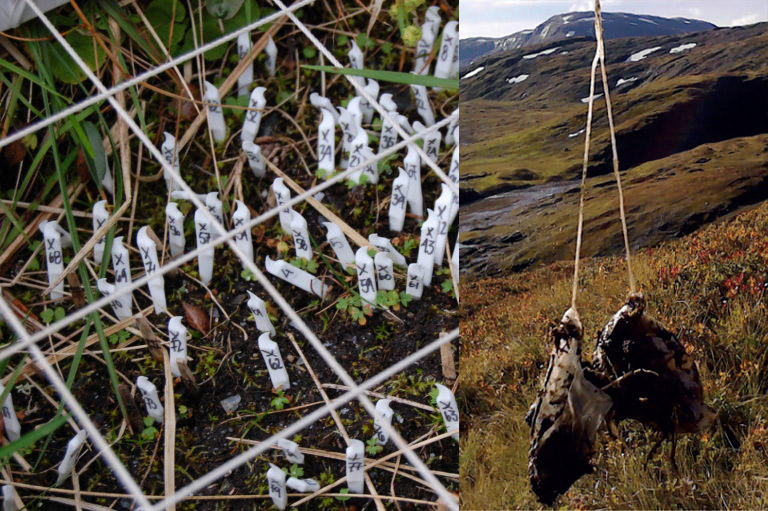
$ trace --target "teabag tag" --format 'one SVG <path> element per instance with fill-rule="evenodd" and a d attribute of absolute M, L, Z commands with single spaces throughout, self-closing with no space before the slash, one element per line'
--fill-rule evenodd
<path fill-rule="evenodd" d="M 453 268 L 454 275 L 458 277 L 460 268 L 460 258 L 459 254 L 460 250 L 460 244 L 458 241 L 458 233 L 457 235 L 457 239 L 455 243 L 453 248 L 451 264 Z"/>
<path fill-rule="evenodd" d="M 361 128 L 352 143 L 349 159 L 348 168 L 356 167 L 368 162 L 363 168 L 349 175 L 347 178 L 359 184 L 362 182 L 362 176 L 367 176 L 365 182 L 374 184 L 378 182 L 378 172 L 376 166 L 376 162 L 372 160 L 376 157 L 368 145 L 368 133 Z"/>
<path fill-rule="evenodd" d="M 145 377 L 142 375 L 136 379 L 136 385 L 139 389 L 143 397 L 148 415 L 154 419 L 159 423 L 163 423 L 164 417 L 164 410 L 159 398 L 156 386 Z"/>
<path fill-rule="evenodd" d="M 363 54 L 361 50 L 357 44 L 354 38 L 350 40 L 352 47 L 349 51 L 348 55 L 350 62 L 350 66 L 355 69 L 363 69 Z M 350 79 L 355 82 L 361 87 L 365 87 L 365 80 L 363 77 L 355 76 L 350 76 Z"/>
<path fill-rule="evenodd" d="M 311 478 L 305 479 L 300 479 L 293 477 L 289 477 L 286 482 L 286 486 L 298 492 L 305 493 L 315 492 L 321 488 L 318 482 Z"/>
<path fill-rule="evenodd" d="M 315 294 L 323 298 L 329 289 L 329 287 L 316 277 L 309 273 L 283 260 L 273 260 L 267 256 L 265 259 L 265 267 L 269 273 L 291 284 L 304 290 Z"/>
<path fill-rule="evenodd" d="M 132 307 L 125 308 L 122 301 L 118 298 L 110 300 L 110 304 L 117 318 L 121 320 L 126 319 L 132 315 Z M 97 289 L 105 296 L 109 296 L 115 292 L 116 288 L 113 284 L 108 283 L 106 278 L 97 279 Z"/>
<path fill-rule="evenodd" d="M 265 87 L 256 87 L 251 93 L 241 132 L 241 140 L 243 143 L 247 142 L 254 142 L 259 130 L 264 108 L 266 108 Z"/>
<path fill-rule="evenodd" d="M 346 109 L 350 116 L 356 128 L 356 133 L 358 133 L 362 130 L 363 114 L 362 105 L 362 101 L 363 101 L 361 96 L 354 96 L 348 103 Z"/>
<path fill-rule="evenodd" d="M 165 293 L 164 288 L 164 278 L 162 273 L 157 273 L 159 264 L 155 242 L 151 239 L 147 233 L 148 226 L 144 226 L 137 232 L 136 241 L 144 268 L 147 275 L 151 277 L 148 282 L 148 286 L 153 303 L 155 313 L 160 314 L 167 310 Z"/>
<path fill-rule="evenodd" d="M 351 149 L 352 143 L 356 136 L 358 128 L 354 122 L 350 113 L 346 108 L 338 107 L 339 116 L 338 117 L 338 122 L 342 130 L 342 158 L 340 164 L 342 168 L 348 168 L 348 163 L 349 153 Z"/>
<path fill-rule="evenodd" d="M 187 344 L 188 332 L 185 326 L 183 325 L 181 316 L 172 316 L 168 323 L 168 330 L 170 349 L 170 361 L 172 373 L 176 377 L 182 377 L 178 364 L 179 362 L 186 363 L 187 359 Z"/>
<path fill-rule="evenodd" d="M 408 267 L 406 289 L 407 294 L 418 300 L 422 297 L 423 289 L 424 268 L 419 263 L 411 263 Z"/>
<path fill-rule="evenodd" d="M 184 253 L 185 246 L 184 223 L 184 214 L 178 209 L 178 205 L 174 202 L 169 202 L 166 206 L 165 210 L 168 229 L 169 246 L 172 257 L 177 257 Z"/>
<path fill-rule="evenodd" d="M 403 161 L 404 170 L 407 174 L 409 179 L 407 191 L 408 203 L 409 208 L 413 214 L 419 217 L 423 217 L 423 200 L 421 184 L 421 159 L 413 144 L 409 144 L 407 153 Z"/>
<path fill-rule="evenodd" d="M 439 29 L 441 22 L 440 7 L 435 5 L 429 7 L 426 12 L 425 19 L 425 25 L 429 22 L 429 30 L 431 33 L 433 41 L 437 37 Z"/>
<path fill-rule="evenodd" d="M 80 430 L 68 443 L 64 456 L 57 470 L 58 474 L 56 485 L 59 486 L 70 477 L 71 473 L 74 468 L 76 460 L 80 453 L 86 439 L 87 434 L 85 430 Z"/>
<path fill-rule="evenodd" d="M 460 154 L 458 140 L 458 131 L 456 137 L 456 144 L 452 156 L 451 164 L 448 176 L 449 178 L 456 186 L 458 189 L 459 183 L 460 161 Z M 450 218 L 454 219 L 458 213 L 459 209 L 459 195 L 452 192 L 452 201 Z"/>
<path fill-rule="evenodd" d="M 327 97 L 323 96 L 316 92 L 310 93 L 310 103 L 321 111 L 325 110 L 329 112 L 333 117 L 334 123 L 338 123 L 338 113 L 334 107 L 332 103 Z"/>
<path fill-rule="evenodd" d="M 207 104 L 207 112 L 208 124 L 215 142 L 220 143 L 226 140 L 227 131 L 223 113 L 219 91 L 214 85 L 205 80 L 205 89 L 204 100 Z"/>
<path fill-rule="evenodd" d="M 308 234 L 307 223 L 301 214 L 291 209 L 291 215 L 290 232 L 293 237 L 296 257 L 305 259 L 309 261 L 312 259 L 313 253 Z"/>
<path fill-rule="evenodd" d="M 210 192 L 205 195 L 205 204 L 209 212 L 214 216 L 218 223 L 224 226 L 223 213 L 223 205 L 221 201 L 218 197 L 218 192 Z M 219 229 L 214 227 L 214 232 L 219 232 Z"/>
<path fill-rule="evenodd" d="M 284 456 L 289 463 L 302 464 L 304 463 L 304 455 L 300 452 L 298 444 L 292 441 L 285 439 L 278 439 L 277 445 L 282 451 Z"/>
<path fill-rule="evenodd" d="M 417 263 L 423 267 L 424 271 L 423 282 L 425 286 L 429 286 L 431 283 L 435 258 L 436 241 L 438 228 L 438 223 L 437 216 L 431 209 L 427 209 L 428 216 L 426 221 L 422 224 L 420 242 Z"/>
<path fill-rule="evenodd" d="M 71 238 L 67 232 L 60 227 L 56 221 L 44 221 L 38 226 L 43 235 L 44 241 L 48 279 L 50 285 L 64 272 L 63 257 L 63 247 L 71 245 Z M 64 283 L 62 279 L 51 291 L 50 296 L 52 300 L 58 299 L 64 297 Z"/>
<path fill-rule="evenodd" d="M 365 461 L 364 454 L 364 445 L 361 440 L 351 439 L 345 453 L 346 469 L 347 485 L 349 492 L 359 494 L 364 492 L 364 465 Z"/>
<path fill-rule="evenodd" d="M 394 413 L 390 406 L 391 399 L 381 399 L 375 404 L 375 409 L 379 417 L 374 417 L 374 436 L 380 445 L 385 445 L 389 439 L 389 434 L 384 429 L 382 424 L 391 425 L 391 421 Z"/>
<path fill-rule="evenodd" d="M 289 377 L 279 350 L 277 343 L 271 340 L 269 332 L 264 332 L 259 337 L 258 342 L 258 346 L 268 370 L 271 382 L 274 389 L 288 390 L 290 387 Z"/>
<path fill-rule="evenodd" d="M 111 251 L 112 265 L 115 276 L 114 288 L 118 289 L 130 285 L 132 281 L 130 264 L 128 251 L 122 244 L 123 236 L 119 236 L 114 238 Z M 121 310 L 126 311 L 128 315 L 132 315 L 132 290 L 115 298 L 121 305 Z"/>
<path fill-rule="evenodd" d="M 245 255 L 248 261 L 254 262 L 251 228 L 247 228 L 233 238 L 237 246 Z M 237 207 L 232 215 L 233 229 L 236 229 L 245 225 L 251 220 L 251 213 L 247 206 L 241 201 L 237 200 L 236 203 Z"/>
<path fill-rule="evenodd" d="M 423 144 L 423 148 L 426 153 L 434 163 L 438 163 L 440 147 L 442 138 L 442 133 L 438 130 L 434 130 L 422 136 Z M 416 120 L 413 124 L 413 126 L 416 131 L 421 131 L 427 128 L 420 122 Z"/>
<path fill-rule="evenodd" d="M 176 139 L 170 132 L 164 132 L 164 141 L 161 147 L 161 152 L 167 164 L 171 167 L 180 175 L 180 167 L 176 145 Z M 180 187 L 169 171 L 168 172 L 164 167 L 163 174 L 168 191 L 180 190 Z"/>
<path fill-rule="evenodd" d="M 335 123 L 333 115 L 329 109 L 321 109 L 322 118 L 318 127 L 317 151 L 318 159 L 318 172 L 327 179 L 332 176 L 335 170 Z"/>
<path fill-rule="evenodd" d="M 250 62 L 248 65 L 238 78 L 238 96 L 247 95 L 250 85 L 253 81 L 253 62 Z M 245 60 L 252 48 L 252 43 L 250 33 L 246 32 L 239 35 L 237 39 L 237 51 L 239 59 L 241 62 Z"/>
<path fill-rule="evenodd" d="M 398 167 L 399 175 L 393 182 L 389 210 L 389 227 L 392 232 L 401 232 L 403 227 L 406 211 L 408 190 L 410 179 L 408 175 L 404 169 Z"/>
<path fill-rule="evenodd" d="M 396 144 L 398 136 L 396 131 L 394 125 L 385 118 L 382 117 L 382 126 L 379 139 L 379 147 L 378 152 L 381 153 Z M 392 96 L 389 92 L 381 95 L 379 103 L 388 112 L 396 123 L 398 119 L 397 106 L 392 99 Z"/>
<path fill-rule="evenodd" d="M 250 291 L 247 291 L 249 298 L 247 304 L 253 315 L 258 331 L 269 333 L 272 335 L 276 335 L 276 331 L 270 320 L 266 309 L 266 305 L 264 301 Z"/>
<path fill-rule="evenodd" d="M 276 66 L 277 48 L 271 35 L 270 35 L 264 50 L 266 57 L 266 67 L 268 71 L 270 77 L 275 76 Z"/>
<path fill-rule="evenodd" d="M 266 164 L 260 146 L 250 141 L 244 140 L 242 143 L 242 148 L 246 156 L 249 166 L 255 177 L 259 178 L 264 176 L 266 173 Z"/>
<path fill-rule="evenodd" d="M 358 279 L 358 285 L 361 298 L 373 305 L 376 305 L 377 288 L 373 258 L 368 253 L 368 246 L 363 246 L 358 249 L 355 255 L 355 260 Z"/>
<path fill-rule="evenodd" d="M 93 207 L 93 229 L 94 233 L 108 220 L 109 215 L 105 207 L 106 200 L 102 200 L 95 203 Z M 105 238 L 103 235 L 94 246 L 93 251 L 94 263 L 100 265 L 102 261 L 105 244 Z"/>
<path fill-rule="evenodd" d="M 436 399 L 439 411 L 440 411 L 443 417 L 444 423 L 447 431 L 458 430 L 459 428 L 459 416 L 458 409 L 455 397 L 452 391 L 446 387 L 440 384 L 434 384 L 438 390 L 438 394 Z M 457 441 L 459 440 L 459 434 L 458 432 L 451 436 Z"/>
<path fill-rule="evenodd" d="M 429 67 L 428 63 L 430 54 L 432 50 L 437 32 L 435 31 L 439 29 L 440 17 L 438 13 L 436 22 L 434 18 L 430 18 L 430 12 L 428 9 L 426 20 L 422 27 L 422 34 L 420 39 L 417 43 L 415 53 L 415 60 L 413 72 L 422 75 L 429 75 Z M 433 30 L 432 26 L 436 23 L 439 26 Z"/>
<path fill-rule="evenodd" d="M 439 267 L 442 263 L 448 232 L 454 220 L 451 215 L 453 199 L 454 194 L 450 190 L 446 184 L 441 183 L 441 194 L 436 201 L 434 211 L 437 217 L 438 226 L 435 247 L 435 265 Z"/>
<path fill-rule="evenodd" d="M 436 59 L 434 76 L 440 78 L 449 78 L 451 75 L 451 70 L 453 66 L 453 58 L 457 50 L 458 42 L 458 21 L 448 21 L 445 25 L 443 30 L 440 49 Z"/>
<path fill-rule="evenodd" d="M 212 236 L 212 230 L 210 222 L 205 214 L 200 209 L 196 209 L 194 216 L 196 235 L 197 247 L 200 248 L 210 243 Z M 198 270 L 201 282 L 207 285 L 212 280 L 214 256 L 214 248 L 212 247 L 199 252 L 197 257 L 198 261 Z"/>
<path fill-rule="evenodd" d="M 19 509 L 16 505 L 14 491 L 12 485 L 8 484 L 2 486 L 3 502 L 3 511 L 16 511 Z"/>
<path fill-rule="evenodd" d="M 383 252 L 378 252 L 374 258 L 374 263 L 376 274 L 378 289 L 390 291 L 395 289 L 395 283 L 393 271 L 393 262 L 390 256 Z"/>
<path fill-rule="evenodd" d="M 270 463 L 270 468 L 267 472 L 268 491 L 275 507 L 281 510 L 285 509 L 287 502 L 286 479 L 286 475 L 284 471 L 278 467 Z"/>
<path fill-rule="evenodd" d="M 363 120 L 366 124 L 370 124 L 374 115 L 374 109 L 365 97 L 361 97 L 360 107 L 362 111 Z M 364 89 L 371 97 L 373 101 L 377 101 L 380 88 L 378 82 L 372 79 L 368 79 L 367 84 Z"/>
<path fill-rule="evenodd" d="M 281 206 L 290 200 L 291 196 L 288 188 L 284 183 L 282 178 L 278 177 L 273 182 L 271 188 L 278 206 Z M 284 232 L 289 233 L 290 231 L 290 223 L 292 219 L 291 212 L 293 210 L 289 207 L 281 207 L 279 214 L 280 224 Z"/>
<path fill-rule="evenodd" d="M 355 265 L 355 256 L 348 241 L 339 227 L 339 226 L 332 222 L 322 222 L 327 230 L 326 238 L 340 262 L 344 266 Z"/>
<path fill-rule="evenodd" d="M 430 126 L 435 123 L 434 113 L 428 97 L 426 87 L 422 85 L 413 85 L 412 83 L 411 88 L 413 92 L 417 111 L 423 120 L 425 125 Z"/>
<path fill-rule="evenodd" d="M 389 255 L 393 262 L 399 266 L 405 267 L 407 264 L 405 257 L 394 247 L 389 239 L 384 237 L 379 236 L 375 233 L 369 234 L 368 240 L 376 249 Z"/>
<path fill-rule="evenodd" d="M 2 405 L 2 414 L 4 425 L 8 440 L 12 442 L 20 438 L 21 427 L 15 411 L 11 392 L 9 391 Z M 0 394 L 5 390 L 4 386 L 0 385 Z"/>
<path fill-rule="evenodd" d="M 445 145 L 448 146 L 452 145 L 455 143 L 457 143 L 455 137 L 459 124 L 459 115 L 456 115 L 450 122 L 447 129 L 445 139 Z M 459 109 L 458 107 L 454 112 L 458 113 Z"/>

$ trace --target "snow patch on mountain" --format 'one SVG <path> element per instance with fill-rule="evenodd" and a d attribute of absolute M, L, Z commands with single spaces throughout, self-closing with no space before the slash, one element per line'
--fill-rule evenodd
<path fill-rule="evenodd" d="M 548 55 L 552 53 L 558 49 L 560 47 L 555 47 L 537 53 L 525 55 L 524 54 L 523 59 L 533 59 L 539 56 L 544 55 Z"/>
<path fill-rule="evenodd" d="M 633 77 L 626 79 L 620 78 L 615 86 L 618 87 L 626 83 L 630 83 L 635 81 L 639 78 L 635 77 Z"/>
<path fill-rule="evenodd" d="M 463 76 L 462 79 L 466 79 L 476 75 L 481 72 L 484 68 L 484 66 L 481 66 L 468 73 Z"/>
<path fill-rule="evenodd" d="M 652 53 L 662 48 L 660 46 L 658 47 L 649 48 L 633 54 L 628 58 L 628 61 L 633 62 L 637 62 L 642 60 Z"/>
<path fill-rule="evenodd" d="M 680 53 L 687 50 L 691 49 L 697 46 L 697 43 L 686 43 L 688 44 L 683 44 L 674 48 L 671 49 L 669 53 L 672 54 Z"/>
<path fill-rule="evenodd" d="M 529 76 L 528 74 L 522 74 L 518 76 L 513 78 L 508 78 L 507 81 L 509 84 L 513 84 L 520 83 L 526 80 Z"/>

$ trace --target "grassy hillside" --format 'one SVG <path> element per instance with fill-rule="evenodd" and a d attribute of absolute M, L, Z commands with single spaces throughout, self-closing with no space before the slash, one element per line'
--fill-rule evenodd
<path fill-rule="evenodd" d="M 768 393 L 768 318 L 765 311 L 768 304 L 768 204 L 764 204 L 655 249 L 644 249 L 635 255 L 633 266 L 651 313 L 671 329 L 698 362 L 707 402 L 718 414 L 712 429 L 696 436 L 687 436 L 678 441 L 677 455 L 680 477 L 674 475 L 668 462 L 668 443 L 646 464 L 646 458 L 658 434 L 635 422 L 620 423 L 620 440 L 613 440 L 603 431 L 595 461 L 596 472 L 579 480 L 555 505 L 560 508 L 720 509 L 725 508 L 768 508 Z M 464 429 L 461 444 L 462 509 L 540 508 L 529 488 L 527 471 L 528 429 L 523 419 L 541 384 L 550 346 L 548 332 L 569 306 L 572 263 L 557 263 L 537 270 L 462 283 L 462 382 L 459 399 Z M 585 330 L 585 354 L 590 358 L 597 332 L 623 303 L 627 290 L 625 265 L 619 258 L 595 258 L 584 261 L 578 308 Z"/>

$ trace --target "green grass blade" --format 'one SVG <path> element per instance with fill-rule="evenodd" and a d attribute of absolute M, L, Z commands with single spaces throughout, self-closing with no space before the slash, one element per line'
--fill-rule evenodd
<path fill-rule="evenodd" d="M 69 419 L 69 415 L 61 415 L 54 418 L 42 426 L 33 430 L 14 441 L 0 448 L 0 460 L 6 462 L 15 452 L 32 447 L 38 440 L 53 433 Z"/>
<path fill-rule="evenodd" d="M 338 68 L 330 66 L 310 65 L 302 65 L 303 68 L 318 71 L 322 71 L 330 73 L 357 76 L 373 79 L 379 81 L 412 85 L 422 85 L 428 87 L 437 87 L 452 90 L 457 90 L 459 86 L 459 79 L 445 79 L 432 76 L 409 73 L 381 70 Z"/>

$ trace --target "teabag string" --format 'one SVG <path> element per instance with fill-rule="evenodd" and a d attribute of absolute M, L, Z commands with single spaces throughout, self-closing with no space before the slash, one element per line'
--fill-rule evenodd
<path fill-rule="evenodd" d="M 636 289 L 634 276 L 631 265 L 629 240 L 625 213 L 623 191 L 621 181 L 613 116 L 605 63 L 604 43 L 600 1 L 595 0 L 595 31 L 597 43 L 596 51 L 591 66 L 590 89 L 584 153 L 579 206 L 577 235 L 571 307 L 575 309 L 578 289 L 578 279 L 583 227 L 583 217 L 585 186 L 588 166 L 593 108 L 596 70 L 598 61 L 600 62 L 602 79 L 605 98 L 611 138 L 613 170 L 617 185 L 619 200 L 619 209 L 624 241 L 630 293 L 634 293 Z"/>

